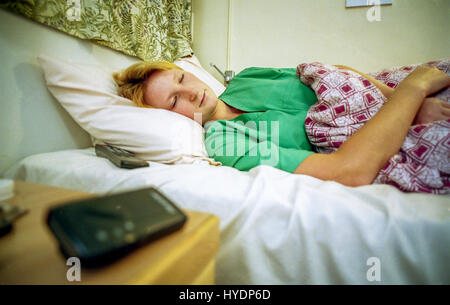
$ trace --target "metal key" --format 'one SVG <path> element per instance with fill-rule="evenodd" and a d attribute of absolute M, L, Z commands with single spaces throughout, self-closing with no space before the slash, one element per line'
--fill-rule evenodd
<path fill-rule="evenodd" d="M 2 236 L 10 232 L 12 228 L 12 224 L 14 220 L 28 212 L 28 209 L 22 209 L 16 206 L 12 206 L 6 203 L 0 203 L 0 236 Z"/>
<path fill-rule="evenodd" d="M 0 203 L 0 216 L 1 218 L 11 222 L 27 213 L 29 209 L 22 209 L 17 206 L 13 206 L 9 204 L 5 203 Z"/>

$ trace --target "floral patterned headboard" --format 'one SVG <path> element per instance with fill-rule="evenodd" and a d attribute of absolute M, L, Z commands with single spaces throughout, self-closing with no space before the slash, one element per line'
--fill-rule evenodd
<path fill-rule="evenodd" d="M 163 60 L 174 61 L 178 58 L 192 54 L 191 43 L 191 0 L 173 0 L 169 1 L 157 0 L 137 0 L 121 1 L 113 0 L 109 1 L 97 0 L 86 1 L 82 0 L 9 0 L 1 2 L 0 6 L 14 12 L 77 37 L 90 40 L 144 60 Z"/>

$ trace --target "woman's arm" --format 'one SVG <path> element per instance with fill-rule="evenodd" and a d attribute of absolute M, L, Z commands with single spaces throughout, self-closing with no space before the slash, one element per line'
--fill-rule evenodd
<path fill-rule="evenodd" d="M 372 77 L 353 68 L 343 65 L 334 65 L 340 69 L 344 69 L 349 70 L 355 72 L 359 74 L 368 80 L 378 88 L 386 98 L 390 98 L 392 94 L 393 94 L 395 90 Z"/>
<path fill-rule="evenodd" d="M 425 97 L 438 91 L 450 85 L 450 77 L 436 68 L 421 66 L 412 72 L 397 88 L 388 100 L 373 118 L 345 142 L 341 146 L 334 154 L 313 154 L 307 157 L 297 168 L 293 173 L 309 175 L 324 180 L 333 180 L 349 186 L 367 185 L 371 183 L 389 159 L 398 152 L 408 132 L 410 126 Z"/>
<path fill-rule="evenodd" d="M 450 104 L 442 100 L 434 98 L 426 98 L 423 102 L 412 124 L 414 125 L 428 123 L 441 120 L 447 120 L 450 116 Z M 390 98 L 395 90 L 372 77 L 357 70 L 353 68 L 347 66 L 341 65 L 335 65 L 336 67 L 353 71 L 359 74 L 364 77 L 376 86 L 382 93 L 386 98 Z"/>

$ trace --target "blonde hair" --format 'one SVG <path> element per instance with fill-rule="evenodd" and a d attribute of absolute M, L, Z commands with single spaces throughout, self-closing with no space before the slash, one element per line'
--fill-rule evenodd
<path fill-rule="evenodd" d="M 144 102 L 144 83 L 153 72 L 160 70 L 183 69 L 172 63 L 164 61 L 160 61 L 144 62 L 146 61 L 134 64 L 127 68 L 121 71 L 113 73 L 113 77 L 119 88 L 118 94 L 133 101 L 135 103 L 140 107 L 144 107 L 153 108 Z"/>

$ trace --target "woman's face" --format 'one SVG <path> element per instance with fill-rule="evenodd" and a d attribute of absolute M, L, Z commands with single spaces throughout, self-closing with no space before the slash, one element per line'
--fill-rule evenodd
<path fill-rule="evenodd" d="M 176 69 L 169 70 L 160 70 L 153 72 L 149 78 L 144 82 L 144 102 L 152 107 L 166 109 L 181 114 L 194 120 L 194 113 L 201 113 L 202 125 L 209 120 L 214 112 L 217 104 L 217 97 L 210 87 L 201 81 L 195 76 L 188 72 Z"/>

